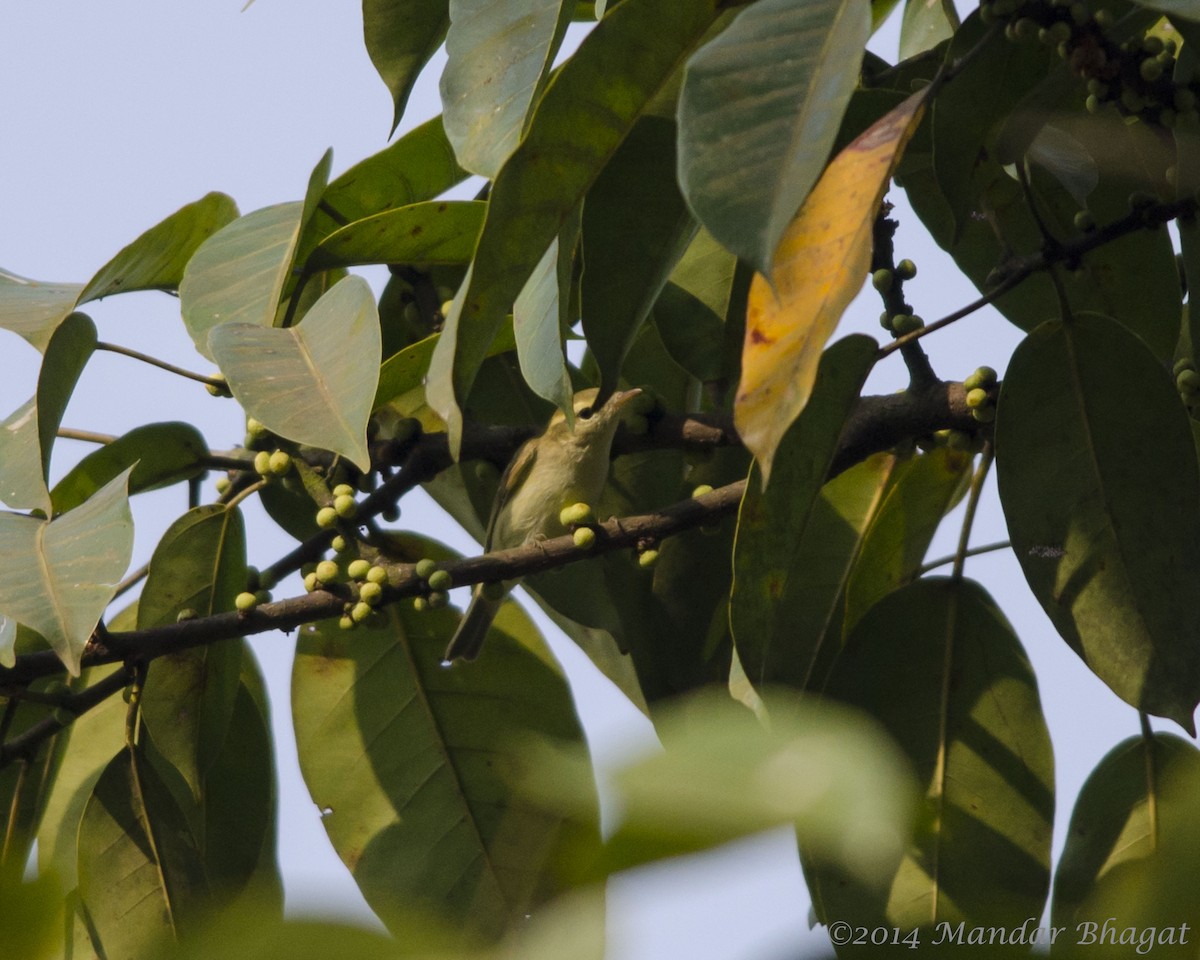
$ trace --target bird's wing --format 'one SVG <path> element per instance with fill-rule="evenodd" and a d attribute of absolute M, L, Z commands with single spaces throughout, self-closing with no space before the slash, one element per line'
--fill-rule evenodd
<path fill-rule="evenodd" d="M 535 463 L 537 452 L 535 441 L 531 440 L 523 444 L 506 467 L 501 476 L 486 530 L 484 544 L 484 552 L 491 552 L 493 548 L 493 538 L 498 518 L 508 499 L 509 492 L 517 487 L 526 477 Z"/>

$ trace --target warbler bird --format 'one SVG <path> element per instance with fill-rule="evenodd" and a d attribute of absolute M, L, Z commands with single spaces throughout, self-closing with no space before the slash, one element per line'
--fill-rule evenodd
<path fill-rule="evenodd" d="M 594 506 L 601 495 L 608 476 L 612 443 L 624 406 L 642 391 L 635 389 L 613 393 L 598 410 L 593 407 L 599 391 L 595 388 L 579 391 L 573 399 L 574 422 L 573 429 L 561 410 L 555 412 L 544 431 L 522 445 L 503 473 L 491 513 L 484 542 L 484 552 L 511 548 L 568 533 L 558 517 L 565 506 L 581 502 Z M 470 603 L 446 649 L 445 660 L 476 658 L 492 622 L 516 580 L 493 584 L 477 584 Z"/>

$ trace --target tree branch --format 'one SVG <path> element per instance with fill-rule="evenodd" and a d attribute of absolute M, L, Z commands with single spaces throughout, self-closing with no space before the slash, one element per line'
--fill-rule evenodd
<path fill-rule="evenodd" d="M 524 576 L 645 542 L 664 539 L 685 529 L 708 524 L 738 509 L 746 481 L 739 481 L 702 496 L 685 500 L 644 515 L 611 519 L 596 526 L 597 538 L 591 549 L 579 549 L 570 536 L 439 565 L 450 573 L 455 586 Z M 184 649 L 273 630 L 289 631 L 310 622 L 341 615 L 345 603 L 356 596 L 350 584 L 340 584 L 302 596 L 259 605 L 247 613 L 228 612 L 151 628 L 115 633 L 99 632 L 82 657 L 83 666 L 92 666 L 132 659 L 143 661 Z M 922 393 L 863 397 L 846 424 L 830 473 L 830 479 L 872 454 L 946 427 L 975 433 L 981 427 L 970 415 L 961 383 L 939 383 Z M 618 434 L 615 453 L 675 446 L 709 448 L 737 443 L 732 425 L 718 416 L 666 416 L 656 419 L 646 435 Z M 444 434 L 432 434 L 410 439 L 402 468 L 362 502 L 365 514 L 391 502 L 407 490 L 435 476 L 452 463 Z M 463 457 L 506 460 L 531 430 L 476 426 L 464 434 Z M 38 678 L 62 673 L 64 667 L 53 651 L 45 650 L 19 656 L 14 667 L 0 670 L 0 688 L 24 686 Z M 428 593 L 428 582 L 416 576 L 412 564 L 391 565 L 388 579 L 384 603 Z M 324 531 L 288 555 L 287 565 L 305 563 L 299 555 L 325 548 L 335 531 Z"/>
<path fill-rule="evenodd" d="M 991 288 L 978 299 L 931 324 L 899 338 L 880 348 L 879 359 L 994 302 L 1034 274 L 1060 263 L 1070 269 L 1076 268 L 1084 255 L 1119 238 L 1142 229 L 1155 229 L 1176 218 L 1196 216 L 1200 203 L 1197 197 L 1190 196 L 1179 200 L 1168 202 L 1153 202 L 1138 206 L 1125 216 L 1102 227 L 1067 241 L 1052 244 L 1038 253 L 1011 257 L 995 269 L 986 280 Z"/>

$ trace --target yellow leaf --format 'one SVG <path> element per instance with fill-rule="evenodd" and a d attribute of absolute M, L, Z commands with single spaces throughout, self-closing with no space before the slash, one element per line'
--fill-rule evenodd
<path fill-rule="evenodd" d="M 821 353 L 842 315 L 863 284 L 870 265 L 873 222 L 894 169 L 924 112 L 925 92 L 920 91 L 892 110 L 851 143 L 831 162 L 785 232 L 774 255 L 770 282 L 761 273 L 754 276 L 748 298 L 741 382 L 735 405 L 735 422 L 741 438 L 759 462 L 765 487 L 777 444 L 808 402 Z"/>

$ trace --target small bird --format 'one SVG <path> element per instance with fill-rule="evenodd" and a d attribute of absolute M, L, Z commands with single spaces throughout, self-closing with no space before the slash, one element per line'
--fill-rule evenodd
<path fill-rule="evenodd" d="M 576 393 L 573 404 L 575 422 L 573 430 L 562 411 L 556 411 L 543 433 L 523 444 L 503 473 L 493 506 L 484 541 L 485 552 L 516 547 L 567 533 L 558 516 L 565 506 L 581 502 L 594 506 L 605 486 L 609 469 L 612 442 L 625 405 L 642 391 L 635 389 L 613 393 L 600 409 L 593 408 L 599 389 L 593 388 Z M 445 652 L 445 661 L 476 658 L 493 620 L 516 581 L 506 581 L 500 584 L 477 584 L 468 607 Z"/>

